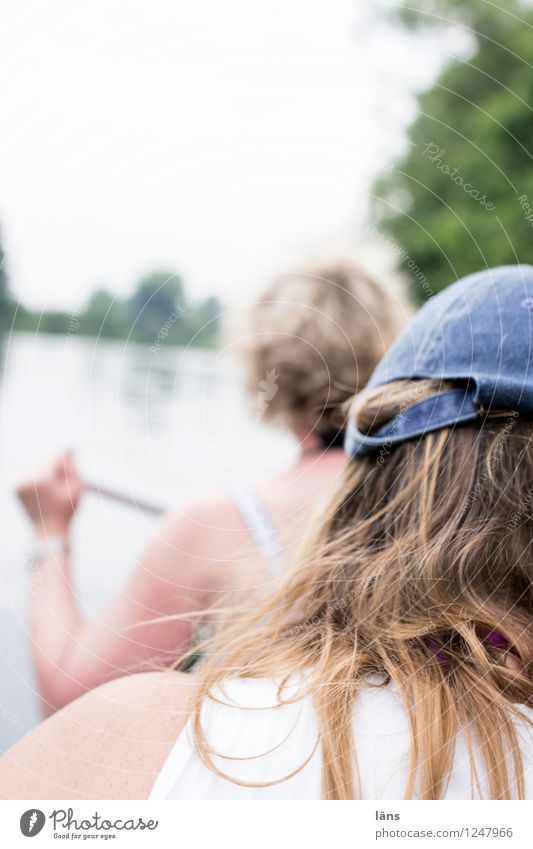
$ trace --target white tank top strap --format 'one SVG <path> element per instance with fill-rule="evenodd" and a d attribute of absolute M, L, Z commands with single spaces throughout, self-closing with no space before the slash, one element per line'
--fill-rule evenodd
<path fill-rule="evenodd" d="M 238 484 L 230 492 L 233 502 L 252 538 L 257 549 L 260 554 L 271 577 L 279 577 L 283 566 L 283 548 L 274 524 L 257 492 L 253 486 L 248 484 Z"/>

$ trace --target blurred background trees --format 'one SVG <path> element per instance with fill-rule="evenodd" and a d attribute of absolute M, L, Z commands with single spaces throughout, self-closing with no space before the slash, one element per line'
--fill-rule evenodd
<path fill-rule="evenodd" d="M 400 27 L 441 30 L 444 45 L 453 27 L 464 27 L 472 39 L 470 55 L 448 62 L 433 85 L 418 97 L 417 116 L 408 131 L 409 150 L 374 185 L 373 219 L 380 231 L 391 237 L 423 271 L 433 291 L 437 291 L 465 274 L 488 266 L 533 261 L 533 13 L 530 3 L 508 0 L 503 5 L 477 0 L 428 0 L 410 1 L 391 13 Z M 412 282 L 420 301 L 425 296 L 420 285 Z"/>
<path fill-rule="evenodd" d="M 38 311 L 19 305 L 15 310 L 15 304 L 9 295 L 2 252 L 0 244 L 0 328 L 26 331 L 57 334 L 75 333 L 81 335 L 120 339 L 152 345 L 159 341 L 171 345 L 193 345 L 210 346 L 217 343 L 221 305 L 216 298 L 191 299 L 187 296 L 182 279 L 174 272 L 158 271 L 142 278 L 137 284 L 131 296 L 121 299 L 105 289 L 96 290 L 78 314 L 59 310 Z"/>

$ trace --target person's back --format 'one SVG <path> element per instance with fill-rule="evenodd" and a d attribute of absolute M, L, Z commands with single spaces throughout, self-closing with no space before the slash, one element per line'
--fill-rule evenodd
<path fill-rule="evenodd" d="M 205 619 L 211 621 L 218 616 L 212 609 L 226 605 L 228 592 L 241 601 L 253 590 L 267 590 L 279 580 L 316 506 L 327 493 L 344 462 L 342 449 L 343 403 L 366 382 L 373 368 L 401 325 L 405 310 L 402 299 L 354 266 L 343 265 L 281 276 L 251 307 L 241 343 L 252 413 L 258 421 L 275 422 L 292 432 L 299 443 L 300 455 L 295 467 L 262 482 L 236 486 L 229 481 L 226 490 L 187 505 L 166 517 L 124 588 L 95 620 L 83 621 L 70 581 L 68 549 L 69 526 L 84 489 L 70 455 L 60 458 L 50 470 L 20 486 L 18 492 L 33 521 L 38 539 L 35 568 L 39 573 L 40 593 L 30 597 L 30 614 L 36 671 L 46 714 L 111 677 L 140 670 L 148 660 L 156 658 L 168 663 L 186 654 L 195 641 L 197 613 L 205 610 Z"/>
<path fill-rule="evenodd" d="M 191 548 L 195 549 L 197 558 L 218 563 L 218 578 L 208 579 L 213 591 L 238 590 L 246 591 L 261 584 L 268 590 L 269 585 L 280 580 L 286 566 L 290 563 L 313 514 L 328 496 L 345 462 L 343 448 L 337 447 L 326 450 L 313 439 L 307 439 L 307 446 L 296 464 L 283 472 L 254 484 L 240 484 L 191 505 L 190 518 L 197 523 L 197 534 L 191 536 Z M 185 506 L 176 521 L 181 522 L 184 515 L 189 515 Z"/>

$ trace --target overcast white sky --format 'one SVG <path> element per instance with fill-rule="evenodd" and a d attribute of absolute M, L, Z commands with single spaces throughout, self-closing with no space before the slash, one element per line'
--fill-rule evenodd
<path fill-rule="evenodd" d="M 401 148 L 401 130 L 414 113 L 410 90 L 429 81 L 439 62 L 438 47 L 428 41 L 414 50 L 411 40 L 376 24 L 373 0 L 193 0 L 2 0 L 0 54 L 0 221 L 13 290 L 25 301 L 44 306 L 76 307 L 96 285 L 127 292 L 140 274 L 160 267 L 181 270 L 193 294 L 215 292 L 230 301 L 272 269 L 290 266 L 303 251 L 355 239 L 364 214 L 370 177 Z"/>

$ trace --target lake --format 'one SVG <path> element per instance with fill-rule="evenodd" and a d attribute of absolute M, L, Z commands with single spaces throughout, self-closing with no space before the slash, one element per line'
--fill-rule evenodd
<path fill-rule="evenodd" d="M 156 351 L 132 343 L 65 336 L 14 334 L 4 341 L 0 390 L 1 452 L 0 507 L 2 518 L 0 570 L 0 749 L 4 749 L 40 720 L 31 666 L 26 611 L 30 528 L 12 493 L 14 483 L 52 453 L 71 446 L 85 479 L 170 508 L 236 482 L 253 480 L 289 466 L 296 459 L 297 447 L 291 436 L 258 420 L 254 402 L 243 395 L 241 369 L 230 346 L 217 351 L 163 347 Z M 119 589 L 157 524 L 156 518 L 89 493 L 84 497 L 72 532 L 73 580 L 80 606 L 88 616 Z"/>

